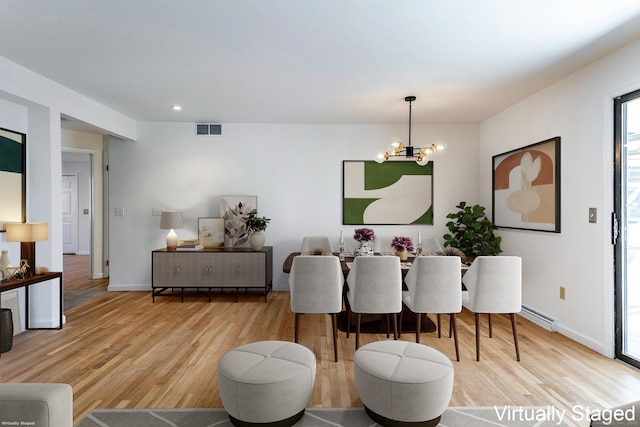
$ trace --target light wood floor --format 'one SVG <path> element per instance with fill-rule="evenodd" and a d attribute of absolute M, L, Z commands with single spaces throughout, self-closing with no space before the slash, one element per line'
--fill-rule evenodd
<path fill-rule="evenodd" d="M 106 290 L 108 285 L 108 279 L 91 279 L 91 274 L 90 267 L 91 257 L 87 255 L 63 255 L 63 282 L 65 291 L 90 290 Z"/>
<path fill-rule="evenodd" d="M 159 297 L 153 304 L 150 292 L 111 292 L 65 311 L 67 323 L 62 330 L 28 331 L 14 337 L 13 349 L 0 357 L 0 382 L 59 382 L 72 384 L 74 394 L 74 418 L 76 423 L 94 408 L 199 408 L 222 407 L 217 388 L 216 363 L 225 352 L 239 345 L 260 340 L 293 340 L 293 316 L 289 308 L 289 292 L 273 292 L 265 303 L 258 296 L 245 296 L 237 304 L 232 297 L 215 297 L 210 304 L 205 297 L 188 297 L 183 304 L 179 298 Z M 481 362 L 475 361 L 475 349 L 473 315 L 464 310 L 458 317 L 461 362 L 454 362 L 455 382 L 450 406 L 549 405 L 569 411 L 575 406 L 602 408 L 640 399 L 640 371 L 618 361 L 608 359 L 556 333 L 548 332 L 520 317 L 518 323 L 522 362 L 516 362 L 508 318 L 494 315 L 494 338 L 486 337 L 486 323 L 483 328 Z M 304 315 L 301 343 L 316 353 L 318 374 L 309 407 L 361 407 L 353 376 L 354 334 L 347 340 L 344 333 L 339 334 L 339 362 L 334 362 L 329 317 L 325 315 Z M 454 360 L 453 340 L 430 333 L 422 335 L 422 342 L 437 349 Z M 361 335 L 362 343 L 386 339 L 384 335 Z M 414 335 L 406 332 L 401 339 L 413 341 Z"/>

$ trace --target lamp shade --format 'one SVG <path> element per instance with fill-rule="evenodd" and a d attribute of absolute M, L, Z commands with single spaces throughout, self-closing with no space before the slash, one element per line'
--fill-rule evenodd
<path fill-rule="evenodd" d="M 184 227 L 182 212 L 180 211 L 163 211 L 161 214 L 160 229 L 180 229 Z"/>
<path fill-rule="evenodd" d="M 29 222 L 25 223 L 6 223 L 6 241 L 11 242 L 31 242 L 48 240 L 48 223 L 44 222 Z"/>

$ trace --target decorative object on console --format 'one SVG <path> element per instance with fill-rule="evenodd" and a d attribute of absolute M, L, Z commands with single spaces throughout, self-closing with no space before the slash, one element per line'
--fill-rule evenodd
<path fill-rule="evenodd" d="M 182 251 L 196 251 L 204 249 L 204 246 L 196 239 L 186 239 L 184 240 L 179 240 L 177 248 L 177 250 Z"/>
<path fill-rule="evenodd" d="M 225 236 L 225 246 L 235 247 L 248 245 L 249 236 L 244 219 L 251 213 L 257 213 L 257 196 L 220 196 L 220 216 L 224 218 Z"/>
<path fill-rule="evenodd" d="M 403 161 L 393 161 L 380 164 L 373 161 L 356 161 L 344 160 L 343 165 L 343 225 L 433 225 L 433 162 L 429 162 L 426 166 L 422 167 L 413 162 Z"/>
<path fill-rule="evenodd" d="M 251 212 L 244 220 L 247 231 L 249 234 L 249 244 L 253 250 L 261 250 L 264 245 L 265 239 L 264 233 L 270 220 L 269 218 L 257 216 L 257 212 Z"/>
<path fill-rule="evenodd" d="M 416 100 L 416 96 L 407 96 L 404 101 L 409 102 L 409 124 L 408 143 L 407 147 L 399 138 L 395 137 L 391 139 L 389 147 L 386 152 L 381 152 L 376 155 L 376 162 L 381 163 L 389 159 L 389 157 L 403 157 L 410 160 L 415 160 L 416 163 L 421 166 L 425 166 L 428 162 L 428 156 L 436 152 L 444 150 L 446 147 L 446 143 L 440 141 L 423 146 L 416 151 L 411 143 L 411 122 L 412 102 Z"/>
<path fill-rule="evenodd" d="M 15 222 L 26 222 L 26 134 L 0 128 L 0 151 L 2 154 L 0 157 L 0 187 L 2 190 L 2 209 L 0 209 L 0 231 L 4 231 L 6 223 Z"/>
<path fill-rule="evenodd" d="M 24 277 L 28 277 L 34 274 L 36 269 L 35 242 L 38 241 L 48 240 L 48 223 L 44 222 L 28 222 L 24 223 L 6 223 L 6 242 L 21 242 L 21 261 L 26 260 L 26 267 L 21 263 L 21 273 Z"/>
<path fill-rule="evenodd" d="M 373 229 L 367 228 L 363 228 L 355 229 L 353 238 L 358 242 L 358 246 L 356 247 L 354 252 L 354 256 L 368 256 L 373 255 L 373 251 L 372 244 L 375 240 L 375 234 Z"/>
<path fill-rule="evenodd" d="M 477 204 L 472 206 L 463 201 L 456 206 L 459 210 L 457 212 L 449 213 L 446 217 L 456 221 L 449 221 L 446 225 L 451 234 L 444 234 L 444 246 L 458 248 L 468 257 L 474 257 L 484 255 L 497 255 L 503 251 L 500 249 L 501 237 L 494 235 L 495 225 L 485 216 L 485 207 L 481 206 Z"/>
<path fill-rule="evenodd" d="M 437 254 L 443 256 L 457 256 L 463 259 L 465 258 L 465 254 L 460 249 L 453 247 L 444 247 L 441 252 L 440 250 Z"/>
<path fill-rule="evenodd" d="M 0 273 L 2 274 L 2 278 L 8 277 L 6 270 L 6 268 L 10 266 L 10 258 L 8 252 L 8 250 L 3 250 L 1 251 L 0 260 Z"/>
<path fill-rule="evenodd" d="M 178 239 L 177 235 L 173 229 L 180 229 L 184 227 L 182 212 L 180 211 L 162 211 L 161 218 L 160 229 L 170 229 L 169 233 L 167 235 L 166 242 L 167 250 L 172 251 L 176 251 L 178 243 Z"/>
<path fill-rule="evenodd" d="M 200 217 L 198 220 L 198 235 L 199 241 L 205 248 L 220 247 L 224 246 L 225 234 L 225 220 L 221 217 Z"/>
<path fill-rule="evenodd" d="M 409 237 L 395 236 L 392 241 L 391 246 L 394 250 L 396 255 L 400 257 L 401 261 L 406 261 L 408 256 L 408 252 L 414 252 L 414 248 L 413 243 Z"/>
<path fill-rule="evenodd" d="M 493 211 L 493 221 L 497 227 L 504 228 L 522 229 L 560 233 L 560 136 L 497 155 L 493 157 L 493 190 L 492 195 Z"/>

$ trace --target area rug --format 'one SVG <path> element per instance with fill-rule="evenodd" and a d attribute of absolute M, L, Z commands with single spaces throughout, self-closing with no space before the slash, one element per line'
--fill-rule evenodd
<path fill-rule="evenodd" d="M 93 411 L 75 427 L 233 427 L 224 409 L 101 409 Z M 520 427 L 573 426 L 569 419 L 560 419 L 560 413 L 552 407 L 535 407 L 498 406 L 494 407 L 449 407 L 442 416 L 439 427 Z M 369 418 L 363 408 L 307 408 L 303 417 L 294 427 L 374 427 L 379 425 Z"/>

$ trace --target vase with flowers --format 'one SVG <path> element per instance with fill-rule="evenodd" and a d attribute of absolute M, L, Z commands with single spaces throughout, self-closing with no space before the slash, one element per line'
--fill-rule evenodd
<path fill-rule="evenodd" d="M 369 228 L 360 228 L 354 230 L 354 234 L 353 238 L 358 242 L 358 244 L 354 251 L 354 256 L 368 256 L 373 255 L 373 250 L 372 245 L 375 239 L 375 234 L 373 230 Z"/>
<path fill-rule="evenodd" d="M 391 247 L 394 249 L 396 255 L 399 256 L 401 261 L 407 261 L 408 253 L 414 251 L 414 247 L 411 239 L 407 237 L 397 236 L 392 239 Z"/>

